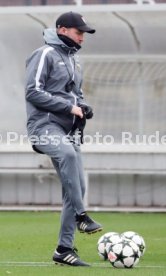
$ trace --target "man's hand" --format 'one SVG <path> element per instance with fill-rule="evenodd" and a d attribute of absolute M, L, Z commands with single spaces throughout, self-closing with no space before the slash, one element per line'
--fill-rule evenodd
<path fill-rule="evenodd" d="M 81 107 L 80 107 L 73 105 L 73 107 L 71 111 L 71 113 L 75 115 L 81 117 L 79 118 L 83 118 L 83 113 Z"/>

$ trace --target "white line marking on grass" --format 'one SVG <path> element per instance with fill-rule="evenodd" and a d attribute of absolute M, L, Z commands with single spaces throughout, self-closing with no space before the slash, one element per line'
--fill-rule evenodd
<path fill-rule="evenodd" d="M 160 267 L 160 265 L 156 266 L 150 265 L 152 266 L 149 265 L 145 266 L 147 265 L 141 266 L 143 265 L 139 266 L 136 266 L 136 268 L 141 268 L 139 269 L 143 268 L 147 268 L 160 269 L 166 269 L 166 266 L 165 265 L 161 265 Z"/>
<path fill-rule="evenodd" d="M 154 238 L 150 240 L 157 241 L 166 241 L 166 237 L 164 238 Z"/>
<path fill-rule="evenodd" d="M 157 266 L 153 265 L 139 265 L 135 267 L 138 268 L 161 268 L 165 269 L 166 267 L 166 265 L 155 265 Z M 104 267 L 102 266 L 106 267 L 110 267 L 112 265 L 108 263 L 108 265 L 104 263 L 91 263 L 92 266 L 99 266 Z"/>
<path fill-rule="evenodd" d="M 51 266 L 55 264 L 52 262 L 19 262 L 10 261 L 6 262 L 0 262 L 0 266 Z"/>
<path fill-rule="evenodd" d="M 17 261 L 1 261 L 0 264 L 51 264 L 54 262 L 33 262 L 31 261 L 32 262 L 27 262 L 21 261 L 23 262 Z"/>
<path fill-rule="evenodd" d="M 9 261 L 6 262 L 4 261 L 0 262 L 0 267 L 3 266 L 7 267 L 20 266 L 38 267 L 47 266 L 53 266 L 55 265 L 54 262 L 25 262 Z M 135 267 L 138 269 L 145 268 L 152 268 L 157 269 L 161 268 L 162 269 L 166 269 L 166 265 L 140 265 Z M 90 263 L 90 265 L 94 267 L 109 268 L 109 267 L 112 268 L 111 264 L 107 263 L 103 263 L 97 262 L 99 263 Z"/>

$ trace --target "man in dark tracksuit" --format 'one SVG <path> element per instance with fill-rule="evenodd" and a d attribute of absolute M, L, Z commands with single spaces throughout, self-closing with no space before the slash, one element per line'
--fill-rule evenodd
<path fill-rule="evenodd" d="M 50 157 L 60 179 L 62 184 L 63 207 L 61 217 L 61 226 L 58 244 L 53 256 L 54 263 L 76 266 L 88 266 L 88 264 L 80 260 L 73 247 L 74 237 L 76 226 L 80 232 L 93 233 L 102 230 L 102 226 L 91 219 L 87 214 L 84 207 L 83 200 L 85 189 L 84 175 L 79 143 L 75 141 L 73 137 L 78 129 L 85 126 L 86 119 L 92 118 L 93 114 L 92 108 L 84 102 L 83 94 L 81 89 L 82 81 L 82 77 L 81 68 L 78 59 L 75 54 L 81 47 L 85 32 L 92 33 L 96 31 L 87 26 L 83 17 L 79 13 L 68 12 L 60 16 L 56 22 L 56 29 L 46 29 L 44 32 L 45 45 L 33 52 L 27 61 L 26 72 L 26 93 L 27 115 L 27 126 L 29 137 L 33 136 L 38 137 L 37 141 L 33 144 L 33 148 L 38 152 L 46 154 Z"/>

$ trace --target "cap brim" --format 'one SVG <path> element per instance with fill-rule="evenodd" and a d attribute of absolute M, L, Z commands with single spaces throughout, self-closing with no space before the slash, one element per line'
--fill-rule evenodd
<path fill-rule="evenodd" d="M 77 27 L 78 30 L 92 34 L 95 33 L 96 30 L 91 28 L 86 25 L 82 26 Z"/>

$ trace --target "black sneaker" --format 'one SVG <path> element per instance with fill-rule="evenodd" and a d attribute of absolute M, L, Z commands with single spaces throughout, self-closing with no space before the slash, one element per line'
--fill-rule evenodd
<path fill-rule="evenodd" d="M 53 256 L 53 260 L 55 263 L 56 264 L 62 265 L 77 266 L 90 266 L 90 265 L 80 260 L 79 256 L 76 253 L 74 249 L 72 251 L 72 249 L 64 253 L 59 254 L 56 250 Z"/>
<path fill-rule="evenodd" d="M 94 221 L 85 213 L 86 214 L 80 215 L 76 215 L 76 219 L 77 227 L 80 233 L 86 233 L 91 234 L 101 231 L 103 229 L 101 224 L 98 223 Z"/>

